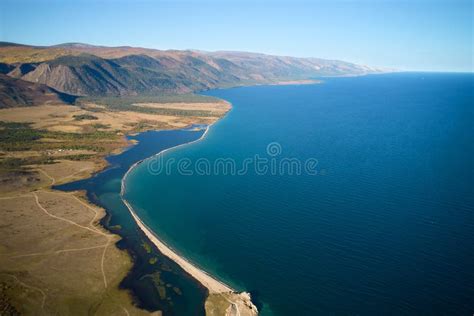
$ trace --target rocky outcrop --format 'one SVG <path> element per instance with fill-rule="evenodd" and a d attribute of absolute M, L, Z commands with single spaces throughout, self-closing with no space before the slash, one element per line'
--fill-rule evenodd
<path fill-rule="evenodd" d="M 23 106 L 34 106 L 44 104 L 62 104 L 67 103 L 69 104 L 74 102 L 76 97 L 59 92 L 45 85 L 32 83 L 17 79 L 1 74 L 0 75 L 0 108 L 7 108 Z"/>
<path fill-rule="evenodd" d="M 225 293 L 214 293 L 209 295 L 206 301 L 205 306 L 206 316 L 219 316 L 223 315 L 230 316 L 254 316 L 258 315 L 258 311 L 256 306 L 252 303 L 251 298 L 249 293 L 245 292 L 238 293 L 234 292 L 229 292 Z"/>

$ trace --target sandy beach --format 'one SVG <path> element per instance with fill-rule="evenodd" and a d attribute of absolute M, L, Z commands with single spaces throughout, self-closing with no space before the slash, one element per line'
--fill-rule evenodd
<path fill-rule="evenodd" d="M 208 293 L 222 293 L 233 292 L 234 290 L 227 285 L 214 278 L 204 271 L 200 269 L 176 253 L 173 249 L 168 246 L 157 237 L 142 221 L 136 214 L 133 209 L 127 201 L 123 200 L 139 227 L 149 239 L 158 249 L 163 254 L 178 264 L 184 270 L 191 275 L 210 291 Z"/>
<path fill-rule="evenodd" d="M 137 166 L 148 159 L 162 155 L 166 152 L 200 141 L 205 137 L 209 130 L 210 126 L 207 126 L 205 131 L 199 139 L 173 147 L 164 150 L 146 159 L 139 161 L 132 165 L 122 179 L 121 184 L 121 190 L 120 194 L 122 199 L 139 227 L 150 240 L 159 250 L 163 254 L 175 262 L 188 273 L 192 276 L 208 289 L 209 293 L 219 293 L 234 292 L 234 289 L 220 281 L 214 278 L 206 272 L 198 268 L 167 245 L 156 236 L 137 215 L 131 205 L 124 197 L 126 186 L 125 182 L 130 172 Z"/>
<path fill-rule="evenodd" d="M 33 314 L 37 311 L 50 312 L 72 308 L 79 313 L 94 307 L 100 315 L 141 315 L 150 313 L 135 306 L 129 292 L 118 287 L 132 267 L 132 259 L 126 251 L 118 249 L 115 244 L 120 238 L 115 232 L 106 230 L 99 222 L 107 212 L 88 201 L 82 192 L 64 192 L 52 190 L 51 186 L 87 178 L 107 167 L 106 156 L 119 153 L 134 143 L 126 140 L 123 135 L 152 129 L 181 128 L 195 124 L 210 124 L 226 113 L 231 106 L 223 100 L 208 104 L 159 104 L 161 108 L 203 108 L 211 110 L 214 117 L 174 116 L 171 121 L 165 121 L 165 116 L 117 111 L 94 112 L 87 109 L 95 109 L 97 105 L 88 105 L 86 109 L 70 105 L 44 105 L 33 107 L 20 107 L 0 110 L 5 129 L 13 130 L 16 124 L 25 124 L 24 129 L 49 135 L 30 142 L 28 150 L 14 148 L 2 151 L 3 159 L 22 162 L 23 168 L 4 166 L 0 173 L 0 196 L 4 225 L 1 231 L 0 256 L 0 282 L 7 289 L 2 294 L 2 307 L 5 312 Z M 228 286 L 216 283 L 208 275 L 208 280 L 202 277 L 196 278 L 212 293 L 233 291 Z M 170 255 L 162 246 L 157 248 L 181 266 L 179 259 Z M 89 115 L 80 120 L 75 119 L 79 115 Z M 153 236 L 146 234 L 155 245 Z M 74 301 L 78 297 L 82 298 L 81 303 Z M 88 135 L 97 135 L 98 137 L 84 137 Z M 193 270 L 186 266 L 185 271 Z M 200 275 L 193 271 L 192 276 Z M 145 128 L 138 127 L 141 123 Z"/>
<path fill-rule="evenodd" d="M 225 312 L 225 315 L 246 315 L 253 316 L 258 314 L 258 310 L 251 300 L 250 294 L 246 292 L 239 293 L 228 285 L 217 279 L 205 271 L 196 266 L 165 243 L 140 219 L 129 202 L 124 197 L 126 186 L 126 180 L 131 171 L 137 166 L 148 159 L 156 157 L 172 150 L 198 142 L 205 138 L 211 126 L 212 125 L 208 125 L 205 131 L 199 139 L 166 149 L 154 155 L 143 160 L 138 161 L 131 166 L 122 178 L 120 195 L 122 200 L 127 207 L 138 226 L 147 237 L 157 248 L 161 253 L 172 260 L 201 284 L 208 290 L 209 295 L 205 305 L 207 315 L 221 315 Z"/>

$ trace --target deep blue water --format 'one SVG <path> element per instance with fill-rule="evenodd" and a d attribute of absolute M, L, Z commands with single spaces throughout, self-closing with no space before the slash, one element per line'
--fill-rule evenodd
<path fill-rule="evenodd" d="M 149 172 L 150 160 L 138 166 L 128 177 L 126 197 L 146 223 L 167 242 L 195 263 L 240 290 L 251 290 L 264 315 L 472 315 L 474 308 L 474 227 L 473 157 L 474 149 L 473 99 L 474 76 L 470 74 L 435 74 L 406 73 L 326 80 L 319 85 L 247 87 L 212 91 L 207 94 L 229 100 L 234 109 L 213 127 L 202 141 L 165 153 L 162 163 L 187 160 L 193 168 L 201 157 L 213 164 L 219 158 L 233 158 L 239 166 L 245 158 L 258 155 L 276 160 L 287 157 L 305 161 L 309 158 L 317 159 L 317 175 L 257 174 L 253 169 L 241 176 L 213 172 L 209 175 L 183 175 L 175 168 L 157 175 Z M 279 155 L 269 156 L 265 147 L 275 141 L 282 148 Z"/>

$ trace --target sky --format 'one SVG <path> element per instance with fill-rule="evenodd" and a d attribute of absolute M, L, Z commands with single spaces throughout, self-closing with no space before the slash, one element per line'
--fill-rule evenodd
<path fill-rule="evenodd" d="M 222 50 L 247 51 L 301 57 L 315 57 L 343 60 L 373 66 L 393 68 L 411 71 L 456 71 L 473 72 L 473 0 L 325 0 L 278 0 L 274 1 L 254 0 L 202 0 L 133 1 L 91 0 L 74 1 L 62 0 L 0 0 L 0 41 L 39 45 L 51 45 L 68 42 L 77 42 L 109 46 L 135 46 L 160 49 L 194 49 L 211 51 Z"/>

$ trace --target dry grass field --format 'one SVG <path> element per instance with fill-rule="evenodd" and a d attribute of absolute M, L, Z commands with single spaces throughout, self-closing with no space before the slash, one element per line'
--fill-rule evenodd
<path fill-rule="evenodd" d="M 0 307 L 7 314 L 43 315 L 64 314 L 85 315 L 90 313 L 104 315 L 138 315 L 146 313 L 134 307 L 128 293 L 119 289 L 118 285 L 125 276 L 131 265 L 129 255 L 114 246 L 119 237 L 104 230 L 97 222 L 104 216 L 104 210 L 90 204 L 78 193 L 66 193 L 47 189 L 50 185 L 81 172 L 85 165 L 60 162 L 52 175 L 42 168 L 46 166 L 33 166 L 31 172 L 38 181 L 23 181 L 13 191 L 8 188 L 8 183 L 4 182 L 0 185 L 0 210 L 2 217 L 0 251 Z"/>
<path fill-rule="evenodd" d="M 0 305 L 1 315 L 91 315 L 139 315 L 147 313 L 135 307 L 129 294 L 117 287 L 131 267 L 132 262 L 128 254 L 114 246 L 120 237 L 108 232 L 99 225 L 99 221 L 105 214 L 104 210 L 88 203 L 81 192 L 68 193 L 52 190 L 50 186 L 88 177 L 106 166 L 104 158 L 108 154 L 121 151 L 129 143 L 124 139 L 125 134 L 149 129 L 178 128 L 197 123 L 213 123 L 231 107 L 227 103 L 219 102 L 215 104 L 141 104 L 136 107 L 159 107 L 160 109 L 213 111 L 211 117 L 168 115 L 129 111 L 110 111 L 97 104 L 89 104 L 80 106 L 64 105 L 44 105 L 0 110 L 0 131 L 2 138 L 0 153 L 0 212 L 2 219 L 0 226 Z"/>

